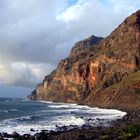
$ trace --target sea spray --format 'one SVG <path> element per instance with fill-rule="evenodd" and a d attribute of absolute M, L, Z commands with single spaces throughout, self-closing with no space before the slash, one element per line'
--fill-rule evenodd
<path fill-rule="evenodd" d="M 127 113 L 112 109 L 108 109 L 92 108 L 88 106 L 73 104 L 61 103 L 57 103 L 42 101 L 33 101 L 22 99 L 8 99 L 0 98 L 0 132 L 6 132 L 11 133 L 14 131 L 18 132 L 20 134 L 34 134 L 41 131 L 42 130 L 54 130 L 58 127 L 75 125 L 79 127 L 83 125 L 91 125 L 93 126 L 104 125 L 113 120 L 120 118 L 121 118 Z M 33 131 L 30 130 L 35 130 Z"/>

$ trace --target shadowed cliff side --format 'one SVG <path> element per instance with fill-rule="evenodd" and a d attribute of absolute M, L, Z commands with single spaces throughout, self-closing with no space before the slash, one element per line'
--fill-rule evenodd
<path fill-rule="evenodd" d="M 140 109 L 140 10 L 125 19 L 126 20 L 107 37 L 104 39 L 100 37 L 91 36 L 90 38 L 86 39 L 75 44 L 71 51 L 70 55 L 65 59 L 60 61 L 56 69 L 50 75 L 46 76 L 42 83 L 36 86 L 37 87 L 28 98 L 34 100 L 46 100 L 58 102 L 67 102 L 85 104 L 92 106 L 97 106 L 101 107 L 125 109 Z"/>

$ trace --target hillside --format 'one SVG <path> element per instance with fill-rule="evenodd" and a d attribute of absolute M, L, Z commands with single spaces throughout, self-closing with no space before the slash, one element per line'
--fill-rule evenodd
<path fill-rule="evenodd" d="M 70 53 L 69 57 L 63 60 L 61 60 L 56 69 L 50 75 L 46 76 L 41 84 L 38 84 L 36 88 L 28 98 L 34 100 L 46 100 L 58 102 L 68 102 L 73 103 L 86 104 L 92 106 L 96 106 L 104 108 L 132 109 L 140 109 L 140 10 L 125 19 L 126 20 L 108 36 L 104 38 L 92 36 L 75 44 Z"/>

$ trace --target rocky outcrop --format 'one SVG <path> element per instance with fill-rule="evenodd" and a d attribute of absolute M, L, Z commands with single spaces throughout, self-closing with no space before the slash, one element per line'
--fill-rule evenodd
<path fill-rule="evenodd" d="M 76 43 L 72 49 L 70 55 L 70 57 L 74 57 L 81 53 L 84 53 L 85 49 L 91 46 L 96 44 L 102 40 L 104 38 L 100 37 L 95 37 L 93 34 L 92 36 L 88 38 L 83 40 Z"/>
<path fill-rule="evenodd" d="M 75 44 L 71 51 L 70 56 L 63 60 L 61 60 L 56 69 L 50 75 L 46 76 L 42 83 L 38 85 L 36 89 L 32 93 L 29 98 L 33 100 L 48 100 L 58 102 L 70 102 L 74 103 L 87 104 L 93 106 L 106 107 L 111 108 L 136 109 L 140 109 L 140 10 L 135 13 L 129 17 L 116 29 L 107 37 L 104 39 L 100 37 L 91 36 L 90 38 L 86 39 Z"/>

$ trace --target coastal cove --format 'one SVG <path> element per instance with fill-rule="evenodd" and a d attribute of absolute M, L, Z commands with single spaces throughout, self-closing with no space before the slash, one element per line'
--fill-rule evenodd
<path fill-rule="evenodd" d="M 44 100 L 58 102 L 62 102 L 83 104 L 88 105 L 93 107 L 108 108 L 112 108 L 122 110 L 140 110 L 140 10 L 139 10 L 130 16 L 125 19 L 110 35 L 105 38 L 97 37 L 93 35 L 87 38 L 76 43 L 72 48 L 70 53 L 68 57 L 62 60 L 58 63 L 57 68 L 48 75 L 44 77 L 43 81 L 36 86 L 36 87 L 28 97 L 29 99 L 34 100 Z"/>
<path fill-rule="evenodd" d="M 102 140 L 106 139 L 113 140 L 117 139 L 124 140 L 124 138 L 129 138 L 137 137 L 140 133 L 140 120 L 139 122 L 140 115 L 140 111 L 128 111 L 127 109 L 127 113 L 113 109 L 107 109 L 93 108 L 88 106 L 82 105 L 63 103 L 56 103 L 44 101 L 32 101 L 24 99 L 1 98 L 0 101 L 1 108 L 0 107 L 0 112 L 3 116 L 1 116 L 0 129 L 0 140 L 10 139 L 23 140 L 67 140 L 91 140 L 98 139 Z M 138 140 L 140 139 L 135 139 Z"/>
<path fill-rule="evenodd" d="M 7 132 L 11 135 L 14 131 L 21 135 L 25 134 L 29 134 L 33 135 L 44 130 L 50 131 L 53 130 L 57 131 L 57 129 L 63 127 L 63 126 L 68 127 L 70 129 L 76 126 L 80 128 L 84 125 L 87 126 L 93 127 L 102 126 L 107 126 L 113 121 L 119 119 L 121 119 L 127 113 L 112 109 L 108 109 L 92 108 L 88 106 L 82 105 L 63 103 L 56 103 L 44 101 L 32 101 L 24 99 L 8 98 L 0 98 L 0 132 L 3 133 Z"/>
<path fill-rule="evenodd" d="M 79 34 L 90 35 L 83 32 L 88 26 L 81 26 L 82 22 L 78 22 L 83 15 L 87 15 L 89 9 L 87 8 L 84 13 L 79 15 L 79 18 L 74 17 L 77 10 L 81 13 L 88 4 L 93 4 L 92 11 L 94 8 L 94 1 L 90 0 L 86 2 L 85 0 L 79 0 L 76 2 L 72 1 L 72 5 L 67 4 L 63 7 L 67 7 L 66 11 L 60 8 L 65 18 L 72 17 L 69 21 L 63 21 L 56 13 L 54 22 L 57 26 L 51 26 L 51 22 L 49 20 L 53 14 L 48 13 L 48 19 L 44 17 L 38 18 L 35 20 L 31 17 L 32 24 L 26 23 L 22 18 L 23 23 L 18 21 L 13 27 L 13 24 L 9 26 L 10 28 L 14 27 L 14 31 L 18 26 L 22 28 L 19 32 L 24 35 L 21 31 L 23 30 L 24 24 L 27 24 L 26 30 L 37 22 L 42 22 L 39 24 L 44 26 L 42 30 L 38 29 L 36 33 L 29 29 L 29 33 L 30 38 L 28 41 L 28 34 L 26 38 L 17 38 L 17 41 L 11 38 L 12 43 L 4 40 L 4 47 L 1 43 L 2 49 L 2 58 L 3 63 L 0 63 L 0 83 L 27 88 L 31 89 L 27 97 L 23 99 L 22 92 L 20 92 L 16 88 L 15 92 L 1 88 L 0 101 L 0 140 L 140 140 L 140 10 L 139 10 L 125 18 L 122 23 L 107 36 L 100 36 L 92 29 L 96 28 L 94 25 L 90 26 L 90 30 L 95 34 L 77 42 L 73 47 L 71 45 L 76 38 L 82 39 Z M 38 5 L 35 9 L 36 12 L 38 6 L 47 4 L 49 8 L 54 10 L 59 5 L 52 2 L 52 7 L 48 4 L 52 1 L 43 1 L 45 0 L 35 3 Z M 109 24 L 103 25 L 103 19 L 108 21 L 108 16 L 98 21 L 101 23 L 100 28 L 106 28 L 114 22 L 117 17 L 114 12 L 113 18 Z M 4 36 L 8 36 L 7 40 L 14 35 L 12 30 L 8 35 L 4 34 Z M 14 60 L 10 60 L 9 54 L 12 52 L 17 54 L 12 55 Z M 74 11 L 74 14 L 68 14 L 68 16 L 63 13 Z M 12 3 L 14 8 L 23 9 Z M 66 58 L 60 56 L 66 55 L 71 48 L 70 54 L 64 57 Z M 11 96 L 17 93 L 19 93 L 19 98 L 15 98 L 18 96 Z M 60 24 L 68 26 L 63 26 L 63 29 L 58 27 Z M 95 20 L 95 18 L 90 17 L 90 22 Z M 75 25 L 71 27 L 72 23 L 76 24 L 80 23 L 79 26 Z M 22 52 L 18 53 L 19 52 L 15 49 L 22 50 Z M 7 44 L 12 49 L 6 48 Z M 109 12 L 113 14 L 113 10 L 109 10 Z M 35 17 L 39 15 L 35 12 Z M 49 25 L 47 29 L 46 26 L 49 22 Z M 69 34 L 74 33 L 73 37 Z M 46 12 L 42 11 L 41 15 Z M 79 10 L 83 5 L 84 7 L 80 10 Z M 75 6 L 74 9 L 70 6 Z M 3 34 L 5 31 L 1 30 Z M 9 91 L 8 93 L 4 91 Z"/>
<path fill-rule="evenodd" d="M 46 100 L 57 102 L 61 102 L 82 104 L 87 105 L 93 107 L 97 107 L 106 109 L 117 109 L 123 111 L 127 113 L 122 116 L 122 118 L 113 120 L 106 123 L 101 121 L 101 125 L 97 126 L 87 125 L 82 125 L 82 127 L 75 127 L 71 129 L 68 127 L 64 127 L 60 128 L 58 132 L 53 131 L 50 133 L 43 132 L 39 133 L 38 138 L 43 140 L 47 139 L 58 140 L 122 140 L 140 140 L 140 10 L 139 10 L 128 17 L 113 31 L 105 38 L 93 35 L 87 38 L 76 43 L 72 48 L 70 53 L 68 57 L 62 60 L 58 63 L 57 68 L 48 75 L 44 77 L 43 81 L 36 86 L 36 87 L 28 97 L 28 99 L 33 100 Z M 103 120 L 105 117 L 103 115 Z M 94 115 L 94 112 L 91 113 Z"/>

